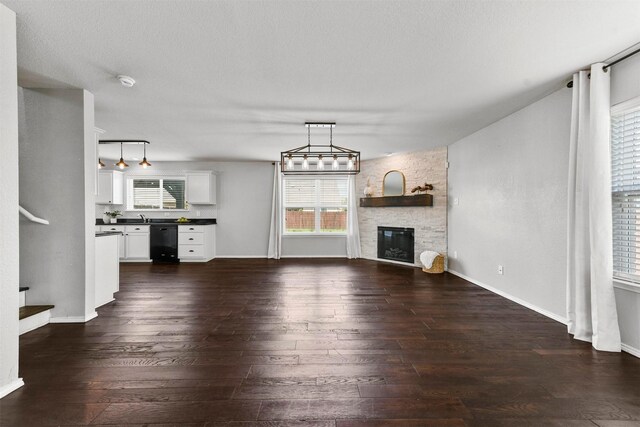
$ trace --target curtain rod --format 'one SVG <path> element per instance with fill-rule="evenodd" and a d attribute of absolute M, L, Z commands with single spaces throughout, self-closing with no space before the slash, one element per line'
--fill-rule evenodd
<path fill-rule="evenodd" d="M 607 65 L 602 66 L 603 71 L 607 72 L 607 69 L 619 63 L 640 52 L 640 48 L 639 48 L 616 60 Z M 568 82 L 566 86 L 568 88 L 572 88 L 573 86 L 573 80 L 569 82 Z"/>

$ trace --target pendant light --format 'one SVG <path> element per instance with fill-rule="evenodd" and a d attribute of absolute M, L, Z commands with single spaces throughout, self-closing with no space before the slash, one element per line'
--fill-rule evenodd
<path fill-rule="evenodd" d="M 140 165 L 144 168 L 146 169 L 146 168 L 151 166 L 151 163 L 148 162 L 146 158 L 146 143 L 143 143 L 143 160 L 138 164 Z"/>
<path fill-rule="evenodd" d="M 121 148 L 121 156 L 119 160 L 115 165 L 121 169 L 123 169 L 130 166 L 124 161 L 123 156 L 123 144 L 124 143 L 120 142 Z"/>
<path fill-rule="evenodd" d="M 102 162 L 100 158 L 99 157 L 98 164 L 98 169 L 101 169 L 105 167 L 106 165 Z"/>
<path fill-rule="evenodd" d="M 360 173 L 360 152 L 355 150 L 338 146 L 333 144 L 333 129 L 336 125 L 335 122 L 304 122 L 307 129 L 307 145 L 280 152 L 280 170 L 285 175 L 354 175 Z M 329 129 L 329 144 L 311 144 L 311 128 Z"/>

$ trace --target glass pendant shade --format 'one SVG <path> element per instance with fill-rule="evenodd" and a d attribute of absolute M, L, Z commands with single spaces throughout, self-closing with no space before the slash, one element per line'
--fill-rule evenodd
<path fill-rule="evenodd" d="M 332 169 L 335 170 L 339 170 L 339 164 L 337 155 L 334 155 L 333 158 L 332 165 Z"/>
<path fill-rule="evenodd" d="M 352 170 L 354 169 L 354 165 L 353 156 L 350 154 L 348 158 L 347 167 L 348 170 Z"/>
<path fill-rule="evenodd" d="M 138 164 L 140 165 L 144 168 L 146 169 L 146 168 L 151 166 L 151 163 L 148 162 L 145 156 L 142 161 Z"/>
<path fill-rule="evenodd" d="M 318 160 L 317 167 L 316 165 L 317 170 L 324 170 L 324 165 L 323 156 L 321 155 L 318 156 Z"/>
<path fill-rule="evenodd" d="M 307 170 L 309 169 L 308 155 L 304 155 L 302 165 L 302 169 Z"/>
<path fill-rule="evenodd" d="M 294 163 L 291 155 L 289 155 L 287 161 L 287 169 L 289 170 L 293 170 L 294 168 Z"/>

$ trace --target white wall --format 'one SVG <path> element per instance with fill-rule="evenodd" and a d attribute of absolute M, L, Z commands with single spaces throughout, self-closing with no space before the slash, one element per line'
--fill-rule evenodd
<path fill-rule="evenodd" d="M 19 328 L 18 324 L 19 252 L 18 191 L 18 124 L 17 79 L 16 28 L 16 15 L 0 3 L 0 158 L 2 162 L 0 169 L 0 201 L 0 364 L 0 398 L 21 386 L 23 381 L 18 377 L 18 344 Z"/>
<path fill-rule="evenodd" d="M 640 357 L 640 286 L 627 286 L 623 287 L 617 283 L 615 291 L 622 342 L 624 349 Z M 612 67 L 611 84 L 611 99 L 612 105 L 640 96 L 640 55 L 636 55 Z"/>
<path fill-rule="evenodd" d="M 24 220 L 20 220 L 20 272 L 22 284 L 30 287 L 29 304 L 55 304 L 52 314 L 52 322 L 82 322 L 95 315 L 94 283 L 95 279 L 95 201 L 94 192 L 95 178 L 93 96 L 84 90 L 76 89 L 21 89 L 19 93 L 20 115 L 19 159 L 20 165 L 20 203 L 33 214 L 51 221 L 47 226 Z"/>
<path fill-rule="evenodd" d="M 449 196 L 448 231 L 449 269 L 535 307 L 559 319 L 567 317 L 565 305 L 567 192 L 569 139 L 571 104 L 571 90 L 563 88 L 539 101 L 449 146 Z M 497 275 L 498 264 L 504 266 L 504 275 Z M 458 206 L 452 202 L 458 198 Z"/>

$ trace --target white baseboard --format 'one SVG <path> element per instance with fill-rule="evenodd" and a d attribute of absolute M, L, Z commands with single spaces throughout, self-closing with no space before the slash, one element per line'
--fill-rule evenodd
<path fill-rule="evenodd" d="M 302 258 L 306 259 L 313 258 L 338 258 L 345 259 L 348 257 L 345 255 L 284 255 L 280 257 L 282 258 Z"/>
<path fill-rule="evenodd" d="M 83 316 L 78 316 L 56 317 L 51 317 L 50 323 L 85 323 L 97 317 L 99 315 L 95 311 L 89 315 Z"/>
<path fill-rule="evenodd" d="M 622 350 L 638 358 L 640 358 L 640 349 L 638 349 L 629 345 L 622 343 L 621 346 Z"/>
<path fill-rule="evenodd" d="M 51 315 L 51 309 L 44 311 L 25 318 L 19 321 L 19 335 L 32 331 L 46 325 L 50 323 Z"/>
<path fill-rule="evenodd" d="M 566 325 L 569 321 L 564 317 L 563 317 L 525 301 L 517 297 L 511 295 L 505 292 L 471 278 L 453 270 L 447 270 L 452 274 L 494 293 L 525 307 L 554 320 Z"/>
<path fill-rule="evenodd" d="M 268 255 L 216 255 L 215 258 L 228 259 L 240 258 L 255 259 L 266 259 Z"/>
<path fill-rule="evenodd" d="M 1 398 L 11 393 L 24 385 L 23 379 L 22 378 L 18 378 L 10 383 L 0 387 L 0 398 Z"/>
<path fill-rule="evenodd" d="M 363 256 L 362 259 L 365 259 L 373 261 L 388 263 L 404 266 L 406 267 L 421 268 L 421 266 L 416 264 L 407 263 L 398 261 L 383 259 L 372 257 L 367 257 Z"/>

